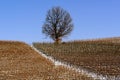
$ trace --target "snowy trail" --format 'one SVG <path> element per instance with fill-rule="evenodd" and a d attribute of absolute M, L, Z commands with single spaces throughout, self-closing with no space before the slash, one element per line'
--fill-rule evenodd
<path fill-rule="evenodd" d="M 95 79 L 96 80 L 96 79 L 99 80 L 97 79 L 102 80 L 120 80 L 120 77 L 117 78 L 113 77 L 109 77 L 105 76 L 105 77 L 101 75 L 97 75 L 97 74 L 92 72 L 88 72 L 88 71 L 82 68 L 81 67 L 77 68 L 74 66 L 69 65 L 65 63 L 55 60 L 53 57 L 49 56 L 48 56 L 44 54 L 38 50 L 32 45 L 31 47 L 37 52 L 41 55 L 47 59 L 48 59 L 53 62 L 55 66 L 60 66 L 60 65 L 72 70 L 77 71 L 75 72 L 80 72 L 80 73 L 89 77 L 91 77 Z"/>

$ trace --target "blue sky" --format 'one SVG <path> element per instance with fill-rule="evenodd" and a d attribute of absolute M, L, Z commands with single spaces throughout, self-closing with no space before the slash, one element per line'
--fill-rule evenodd
<path fill-rule="evenodd" d="M 44 37 L 46 36 L 42 34 L 41 29 L 43 24 L 45 20 L 46 15 L 48 10 L 55 6 L 59 6 L 63 8 L 69 12 L 73 20 L 74 25 L 74 29 L 71 34 L 67 37 L 62 40 L 67 41 L 73 40 L 90 39 L 100 38 L 111 37 L 119 37 L 120 35 L 120 0 L 0 0 L 0 40 L 16 40 L 23 41 L 29 43 L 35 42 L 52 41 L 51 39 Z"/>

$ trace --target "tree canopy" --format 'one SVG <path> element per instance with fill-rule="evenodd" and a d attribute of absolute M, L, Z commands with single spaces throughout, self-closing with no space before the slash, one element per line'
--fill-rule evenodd
<path fill-rule="evenodd" d="M 52 9 L 48 10 L 46 17 L 45 22 L 42 27 L 42 31 L 45 35 L 50 37 L 51 38 L 56 42 L 54 43 L 58 43 L 61 42 L 62 38 L 66 36 L 70 33 L 71 33 L 72 29 L 73 31 L 73 26 L 72 19 L 70 15 L 67 11 L 62 8 L 58 7 L 53 7 Z"/>

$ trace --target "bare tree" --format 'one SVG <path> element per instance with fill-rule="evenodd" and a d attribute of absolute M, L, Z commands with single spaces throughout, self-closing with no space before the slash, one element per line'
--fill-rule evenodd
<path fill-rule="evenodd" d="M 42 32 L 51 38 L 56 42 L 54 43 L 60 43 L 63 37 L 67 36 L 73 29 L 73 25 L 72 20 L 69 13 L 65 10 L 59 7 L 53 7 L 52 9 L 48 10 L 46 17 L 46 20 L 43 26 L 42 27 Z"/>

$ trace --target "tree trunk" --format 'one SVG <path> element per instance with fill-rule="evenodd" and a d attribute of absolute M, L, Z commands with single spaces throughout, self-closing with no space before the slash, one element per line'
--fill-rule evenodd
<path fill-rule="evenodd" d="M 55 44 L 60 44 L 62 40 L 61 38 L 57 38 L 55 41 Z"/>

